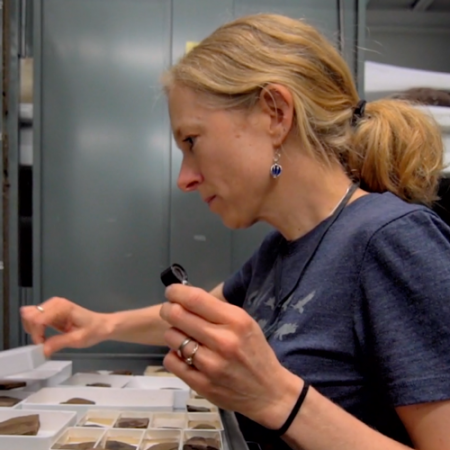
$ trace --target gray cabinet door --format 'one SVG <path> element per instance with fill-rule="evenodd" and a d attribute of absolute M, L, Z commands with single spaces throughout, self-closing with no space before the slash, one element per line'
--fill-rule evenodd
<path fill-rule="evenodd" d="M 159 84 L 159 76 L 170 64 L 171 20 L 171 0 L 39 0 L 37 4 L 37 43 L 35 51 L 39 95 L 36 109 L 35 224 L 35 269 L 34 282 L 36 304 L 52 296 L 66 297 L 85 307 L 100 311 L 111 311 L 142 307 L 163 300 L 163 289 L 158 274 L 168 265 L 170 176 L 170 130 L 165 100 Z M 147 347 L 105 343 L 100 350 L 146 352 Z"/>
<path fill-rule="evenodd" d="M 274 13 L 284 15 L 298 19 L 303 18 L 313 25 L 316 26 L 329 37 L 333 41 L 337 40 L 338 28 L 338 14 L 337 1 L 329 0 L 235 0 L 235 17 L 249 14 L 266 13 Z"/>
<path fill-rule="evenodd" d="M 220 25 L 238 16 L 260 12 L 275 12 L 308 19 L 333 39 L 337 40 L 339 25 L 338 2 L 329 0 L 35 0 L 35 38 L 34 47 L 36 82 L 34 180 L 34 302 L 39 303 L 52 296 L 66 297 L 90 309 L 108 311 L 144 307 L 163 300 L 163 289 L 158 275 L 171 261 L 185 265 L 193 284 L 209 289 L 226 278 L 250 256 L 271 228 L 261 223 L 245 231 L 230 231 L 209 211 L 196 194 L 184 194 L 177 190 L 176 181 L 182 157 L 171 137 L 166 101 L 159 82 L 160 74 L 185 53 L 187 43 L 200 41 Z M 141 354 L 150 351 L 146 347 L 106 342 L 88 352 Z M 350 13 L 355 0 L 341 0 Z"/>
<path fill-rule="evenodd" d="M 182 158 L 181 152 L 176 146 L 175 142 L 172 142 L 171 222 L 170 233 L 170 261 L 182 264 L 188 271 L 191 282 L 206 289 L 210 289 L 222 281 L 229 275 L 231 256 L 231 231 L 224 226 L 218 216 L 212 214 L 205 203 L 201 201 L 198 193 L 183 193 L 179 191 L 176 184 Z M 187 50 L 186 45 L 190 42 L 197 42 L 203 39 L 221 25 L 233 18 L 233 0 L 173 0 L 173 62 L 177 61 Z"/>

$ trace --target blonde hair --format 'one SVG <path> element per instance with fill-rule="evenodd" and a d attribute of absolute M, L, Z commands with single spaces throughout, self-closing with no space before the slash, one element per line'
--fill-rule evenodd
<path fill-rule="evenodd" d="M 207 96 L 219 108 L 250 108 L 256 104 L 263 88 L 271 84 L 281 84 L 289 89 L 293 97 L 296 119 L 296 125 L 302 148 L 326 164 L 339 161 L 353 180 L 361 182 L 363 187 L 372 192 L 390 191 L 407 201 L 430 204 L 435 198 L 443 160 L 443 145 L 439 129 L 431 119 L 408 103 L 398 100 L 380 100 L 366 104 L 365 113 L 354 127 L 351 123 L 359 97 L 350 71 L 344 60 L 330 42 L 314 28 L 303 21 L 273 14 L 259 14 L 240 18 L 222 26 L 195 47 L 165 74 L 162 81 L 167 92 L 173 84 L 183 85 Z"/>

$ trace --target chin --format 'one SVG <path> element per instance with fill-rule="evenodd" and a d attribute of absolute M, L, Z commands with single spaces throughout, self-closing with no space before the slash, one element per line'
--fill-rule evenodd
<path fill-rule="evenodd" d="M 225 226 L 233 230 L 244 229 L 246 229 L 250 227 L 258 221 L 247 217 L 240 217 L 235 215 L 233 216 L 227 216 L 223 215 L 225 216 L 221 216 L 222 221 Z"/>

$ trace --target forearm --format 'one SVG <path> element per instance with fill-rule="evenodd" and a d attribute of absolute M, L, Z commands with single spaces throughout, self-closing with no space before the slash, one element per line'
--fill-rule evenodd
<path fill-rule="evenodd" d="M 410 448 L 391 439 L 372 429 L 330 401 L 315 390 L 310 388 L 307 397 L 294 421 L 283 438 L 294 450 L 327 450 L 331 449 L 338 450 L 406 450 Z"/>
<path fill-rule="evenodd" d="M 164 332 L 170 327 L 167 323 L 161 319 L 159 314 L 161 305 L 156 305 L 150 307 L 134 310 L 124 311 L 113 313 L 108 316 L 109 325 L 108 340 L 136 343 L 148 345 L 159 345 L 164 346 L 166 345 L 163 338 Z"/>
<path fill-rule="evenodd" d="M 329 400 L 314 389 L 310 387 L 303 403 L 289 428 L 282 438 L 294 450 L 393 450 L 411 450 L 411 449 L 385 436 L 366 425 Z M 284 368 L 278 377 L 280 381 L 276 389 L 272 389 L 273 396 L 271 401 L 265 408 L 261 408 L 252 419 L 269 429 L 279 429 L 284 423 L 292 410 L 303 387 L 303 381 L 298 377 Z"/>
<path fill-rule="evenodd" d="M 111 340 L 149 345 L 155 345 L 166 346 L 163 336 L 165 331 L 171 326 L 160 317 L 160 312 L 161 304 L 156 305 L 141 309 L 117 312 L 107 315 L 107 340 Z M 210 294 L 223 301 L 226 301 L 223 295 L 223 282 L 210 291 Z"/>

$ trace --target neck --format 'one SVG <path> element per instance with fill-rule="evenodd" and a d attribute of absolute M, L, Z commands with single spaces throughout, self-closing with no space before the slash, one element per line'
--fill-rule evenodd
<path fill-rule="evenodd" d="M 315 161 L 305 160 L 300 164 L 291 164 L 295 161 L 289 160 L 283 168 L 283 172 L 279 179 L 274 180 L 275 185 L 265 204 L 264 210 L 261 215 L 261 219 L 275 227 L 289 242 L 298 239 L 313 229 L 324 220 L 331 216 L 345 196 L 351 184 L 350 180 L 338 164 L 333 167 L 325 168 Z M 359 189 L 350 198 L 349 203 L 367 193 Z"/>

